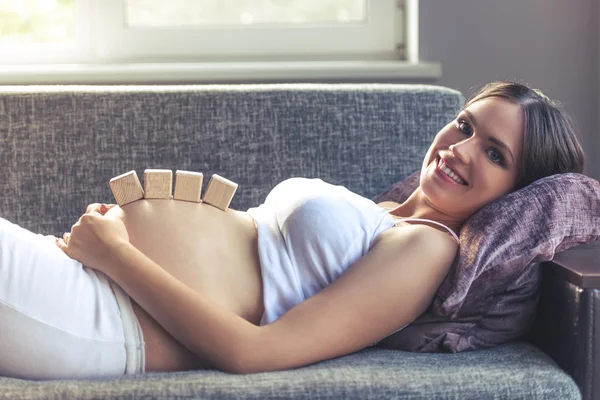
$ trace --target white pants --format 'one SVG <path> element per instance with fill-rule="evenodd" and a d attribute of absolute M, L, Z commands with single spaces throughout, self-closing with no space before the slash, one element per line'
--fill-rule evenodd
<path fill-rule="evenodd" d="M 131 306 L 131 301 L 125 292 L 105 275 L 85 267 L 79 262 L 70 258 L 55 245 L 55 237 L 35 234 L 0 217 L 0 376 L 28 379 L 67 379 L 115 377 L 127 374 L 144 372 L 144 344 L 140 326 Z"/>

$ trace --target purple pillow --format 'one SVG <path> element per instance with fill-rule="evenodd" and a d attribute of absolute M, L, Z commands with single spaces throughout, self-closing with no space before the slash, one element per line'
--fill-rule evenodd
<path fill-rule="evenodd" d="M 464 223 L 459 234 L 461 245 L 450 271 L 438 290 L 428 310 L 404 329 L 381 341 L 378 346 L 418 352 L 457 352 L 492 347 L 522 336 L 529 328 L 535 313 L 541 278 L 540 263 L 552 259 L 554 254 L 583 243 L 600 240 L 600 183 L 596 180 L 579 173 L 565 173 L 545 177 L 524 188 L 496 200 L 481 209 Z M 373 198 L 375 202 L 390 201 L 403 202 L 419 185 L 419 170 Z"/>

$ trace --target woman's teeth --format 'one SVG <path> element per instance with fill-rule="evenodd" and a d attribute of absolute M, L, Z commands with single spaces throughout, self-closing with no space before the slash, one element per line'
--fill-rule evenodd
<path fill-rule="evenodd" d="M 438 168 L 442 171 L 452 179 L 459 184 L 466 185 L 466 183 L 448 168 L 441 158 L 438 163 Z"/>

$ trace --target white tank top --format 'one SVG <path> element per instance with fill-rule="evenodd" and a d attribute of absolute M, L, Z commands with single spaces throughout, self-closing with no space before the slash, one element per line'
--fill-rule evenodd
<path fill-rule="evenodd" d="M 352 192 L 342 186 L 332 185 L 319 179 L 291 178 L 275 186 L 261 205 L 247 210 L 258 226 L 258 246 L 261 265 L 265 311 L 260 325 L 271 323 L 292 307 L 315 294 L 334 281 L 353 263 L 368 252 L 375 238 L 385 230 L 395 227 L 398 223 L 389 212 L 369 199 Z M 451 229 L 438 223 L 446 228 L 458 239 Z"/>
<path fill-rule="evenodd" d="M 459 238 L 453 230 L 447 226 L 441 223 L 432 220 L 419 218 L 400 218 L 395 220 L 394 225 L 396 226 L 402 221 L 420 221 L 429 222 L 435 224 L 448 230 L 456 241 L 456 242 L 460 244 L 460 240 Z M 392 209 L 388 209 L 386 210 L 390 210 Z"/>

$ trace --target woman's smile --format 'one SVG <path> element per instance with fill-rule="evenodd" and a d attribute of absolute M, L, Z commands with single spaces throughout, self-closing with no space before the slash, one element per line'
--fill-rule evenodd
<path fill-rule="evenodd" d="M 449 173 L 455 176 L 454 177 L 450 176 L 447 172 L 448 168 L 445 164 L 442 164 L 443 162 L 440 162 L 439 156 L 436 160 L 435 167 L 435 171 L 436 175 L 440 177 L 444 182 L 447 182 L 456 185 L 462 186 L 466 186 L 466 184 L 459 178 L 451 172 Z M 460 183 L 455 180 L 456 178 L 464 183 Z M 440 169 L 440 165 L 441 163 L 442 165 Z"/>

